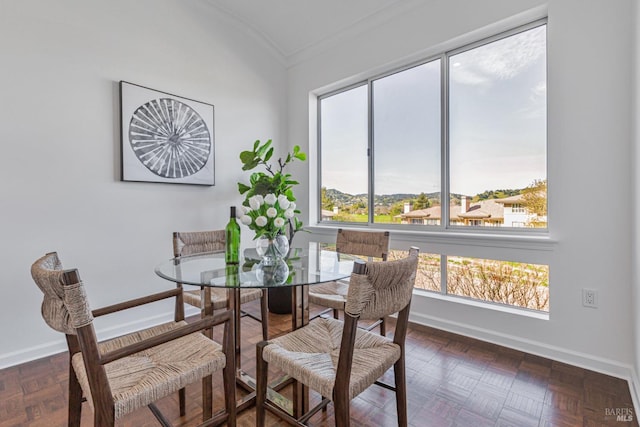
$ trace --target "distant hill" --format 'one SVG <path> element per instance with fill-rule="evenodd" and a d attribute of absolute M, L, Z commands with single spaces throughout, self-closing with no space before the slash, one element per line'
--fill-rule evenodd
<path fill-rule="evenodd" d="M 342 192 L 335 189 L 326 189 L 326 196 L 338 206 L 349 206 L 361 202 L 366 203 L 368 194 L 364 193 L 354 195 Z M 406 200 L 412 200 L 417 198 L 419 194 L 405 193 L 397 193 L 399 194 L 379 195 L 375 195 L 375 204 L 378 205 L 390 206 L 398 202 Z M 426 194 L 429 199 L 439 200 L 440 194 L 439 192 L 435 192 Z"/>
<path fill-rule="evenodd" d="M 338 190 L 334 189 L 326 189 L 326 197 L 333 201 L 336 206 L 349 206 L 355 204 L 355 203 L 364 201 L 366 203 L 367 198 L 367 194 L 365 193 L 353 195 L 352 194 L 344 193 Z"/>
<path fill-rule="evenodd" d="M 366 204 L 367 200 L 367 194 L 363 193 L 354 195 L 342 192 L 336 189 L 326 189 L 326 196 L 333 201 L 336 206 L 351 206 L 360 203 Z M 375 206 L 386 206 L 390 207 L 396 203 L 408 200 L 414 200 L 420 195 L 413 193 L 397 193 L 397 194 L 375 195 Z M 471 197 L 473 201 L 484 200 L 492 198 L 503 198 L 513 196 L 521 193 L 521 190 L 515 189 L 507 190 L 489 190 Z M 437 204 L 440 199 L 440 192 L 434 192 L 430 193 L 425 193 L 428 198 Z M 461 194 L 452 193 L 451 195 L 453 200 L 460 200 Z"/>
<path fill-rule="evenodd" d="M 375 205 L 383 205 L 390 206 L 398 202 L 409 200 L 413 200 L 417 198 L 420 194 L 402 193 L 398 193 L 398 194 L 378 195 L 375 196 Z M 425 193 L 428 199 L 433 200 L 439 200 L 440 196 L 440 192 L 435 192 L 433 193 Z"/>

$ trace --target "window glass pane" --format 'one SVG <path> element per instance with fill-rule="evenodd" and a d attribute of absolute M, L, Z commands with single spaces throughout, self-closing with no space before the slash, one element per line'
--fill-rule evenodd
<path fill-rule="evenodd" d="M 438 254 L 420 252 L 419 255 L 419 261 L 414 288 L 441 293 L 441 256 Z M 404 258 L 408 256 L 408 251 L 394 250 L 390 250 L 388 258 L 390 260 L 395 260 Z"/>
<path fill-rule="evenodd" d="M 374 223 L 386 223 L 390 222 L 425 225 L 440 225 L 439 213 L 441 180 L 440 170 L 441 160 L 441 117 L 440 60 L 437 60 L 373 81 L 373 142 L 374 164 Z"/>
<path fill-rule="evenodd" d="M 464 226 L 530 227 L 547 227 L 546 206 L 546 26 L 540 26 L 449 57 L 449 132 L 450 224 Z"/>
<path fill-rule="evenodd" d="M 368 159 L 367 155 L 368 143 L 368 99 L 367 86 L 363 85 L 320 100 L 321 187 L 322 221 L 368 222 Z"/>
<path fill-rule="evenodd" d="M 548 266 L 543 265 L 449 256 L 447 260 L 447 293 L 477 299 L 548 312 L 549 293 Z"/>

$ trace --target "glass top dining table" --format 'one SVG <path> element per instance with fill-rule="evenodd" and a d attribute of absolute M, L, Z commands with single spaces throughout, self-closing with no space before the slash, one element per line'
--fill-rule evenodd
<path fill-rule="evenodd" d="M 201 310 L 203 316 L 212 315 L 213 309 L 210 296 L 211 288 L 226 288 L 228 292 L 228 308 L 234 310 L 235 320 L 234 325 L 237 383 L 250 393 L 238 403 L 237 410 L 243 410 L 255 404 L 255 380 L 241 370 L 240 364 L 241 324 L 240 290 L 250 288 L 272 289 L 276 288 L 289 289 L 291 293 L 291 329 L 297 329 L 309 323 L 309 309 L 308 298 L 309 286 L 347 278 L 351 275 L 355 257 L 338 253 L 327 248 L 325 243 L 310 242 L 306 246 L 292 248 L 279 266 L 278 274 L 274 274 L 275 266 L 264 266 L 254 247 L 242 251 L 238 265 L 226 265 L 224 252 L 214 252 L 178 257 L 164 261 L 155 268 L 156 274 L 164 279 L 184 285 L 200 286 L 203 304 Z M 286 411 L 293 413 L 304 413 L 308 407 L 308 391 L 301 383 L 297 383 L 294 401 L 290 407 L 282 404 L 287 400 L 279 397 L 273 390 L 269 390 L 269 396 L 273 396 Z M 284 275 L 281 268 L 285 269 Z"/>
<path fill-rule="evenodd" d="M 343 279 L 350 276 L 353 266 L 353 257 L 324 248 L 322 243 L 310 242 L 306 247 L 291 248 L 287 257 L 281 261 L 278 273 L 279 278 L 274 277 L 275 266 L 263 266 L 255 249 L 246 249 L 242 251 L 239 264 L 235 265 L 229 265 L 225 263 L 224 252 L 205 253 L 174 258 L 159 264 L 155 269 L 156 274 L 167 280 L 188 285 L 227 288 L 279 288 L 318 284 Z"/>

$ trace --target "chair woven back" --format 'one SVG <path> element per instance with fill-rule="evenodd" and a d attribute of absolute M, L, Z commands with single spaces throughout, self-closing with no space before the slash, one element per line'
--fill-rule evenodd
<path fill-rule="evenodd" d="M 367 262 L 365 274 L 352 273 L 345 308 L 345 312 L 352 316 L 365 320 L 377 319 L 397 312 L 403 309 L 410 303 L 416 276 L 418 261 L 418 248 L 411 248 L 408 257 L 399 260 L 380 262 Z"/>
<path fill-rule="evenodd" d="M 64 287 L 66 271 L 63 269 L 57 253 L 53 252 L 45 255 L 33 263 L 31 267 L 31 272 L 33 279 L 44 295 L 41 311 L 43 318 L 47 324 L 55 330 L 70 335 L 76 335 L 76 328 L 88 325 L 93 319 L 82 283 L 75 283 Z"/>
<path fill-rule="evenodd" d="M 389 231 L 375 232 L 367 231 L 347 230 L 339 229 L 337 234 L 336 247 L 337 252 L 347 254 L 378 258 L 386 260 L 389 250 Z"/>
<path fill-rule="evenodd" d="M 173 236 L 174 256 L 183 256 L 201 253 L 225 251 L 226 234 L 224 230 L 215 230 L 213 231 L 183 232 L 175 232 Z"/>

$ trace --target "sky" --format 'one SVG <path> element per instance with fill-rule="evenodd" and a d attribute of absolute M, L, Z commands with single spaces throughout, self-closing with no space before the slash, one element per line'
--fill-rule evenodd
<path fill-rule="evenodd" d="M 487 190 L 524 188 L 537 179 L 546 179 L 546 26 L 542 26 L 449 57 L 449 118 L 450 192 L 472 196 Z M 372 91 L 375 194 L 436 192 L 441 190 L 441 128 L 440 59 L 372 81 Z M 321 120 L 322 186 L 352 194 L 367 193 L 367 85 L 321 99 Z"/>

